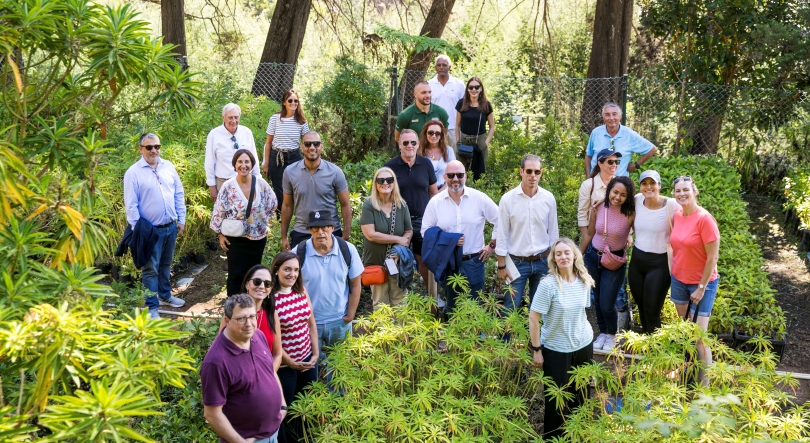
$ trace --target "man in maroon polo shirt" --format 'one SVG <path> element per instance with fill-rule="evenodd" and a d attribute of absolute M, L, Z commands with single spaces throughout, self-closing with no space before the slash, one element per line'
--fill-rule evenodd
<path fill-rule="evenodd" d="M 279 427 L 287 411 L 277 376 L 274 370 L 272 354 L 263 333 L 256 334 L 257 318 L 254 300 L 247 294 L 235 294 L 225 301 L 225 327 L 212 344 L 204 359 L 200 373 L 205 417 L 224 443 L 275 443 Z"/>

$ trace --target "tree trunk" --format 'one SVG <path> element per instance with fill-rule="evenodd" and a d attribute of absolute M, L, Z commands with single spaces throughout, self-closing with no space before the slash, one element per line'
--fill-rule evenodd
<path fill-rule="evenodd" d="M 273 100 L 280 101 L 285 91 L 292 88 L 297 60 L 300 53 L 313 0 L 278 0 L 271 20 L 265 44 L 257 71 L 253 82 L 252 91 L 253 95 L 264 95 Z"/>
<path fill-rule="evenodd" d="M 702 85 L 694 85 L 694 96 L 692 110 L 683 125 L 685 130 L 687 151 L 692 155 L 711 154 L 717 154 L 723 121 L 731 97 L 729 89 L 716 85 L 706 84 Z"/>
<path fill-rule="evenodd" d="M 161 0 L 161 24 L 162 28 L 163 42 L 176 45 L 173 51 L 178 54 L 179 61 L 184 68 L 188 66 L 185 58 L 187 55 L 186 40 L 184 23 L 184 0 Z"/>
<path fill-rule="evenodd" d="M 620 77 L 627 73 L 628 66 L 633 14 L 633 0 L 597 0 L 596 7 L 593 34 L 593 39 L 585 89 L 580 117 L 582 131 L 589 134 L 596 127 L 602 124 L 601 111 L 603 105 L 607 102 L 612 101 L 621 104 L 622 93 Z"/>

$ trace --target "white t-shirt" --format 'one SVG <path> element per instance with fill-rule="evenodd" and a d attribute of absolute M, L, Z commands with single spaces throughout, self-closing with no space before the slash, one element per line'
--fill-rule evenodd
<path fill-rule="evenodd" d="M 290 117 L 280 118 L 280 112 L 271 116 L 267 126 L 266 134 L 273 136 L 272 147 L 279 150 L 285 151 L 298 149 L 300 146 L 300 140 L 303 135 L 310 131 L 309 127 L 307 122 L 300 124 L 296 122 L 294 117 Z"/>
<path fill-rule="evenodd" d="M 588 345 L 593 339 L 593 330 L 587 318 L 585 309 L 590 306 L 590 289 L 579 278 L 570 283 L 564 281 L 561 288 L 555 276 L 548 275 L 542 279 L 534 296 L 530 309 L 542 315 L 541 338 L 541 344 L 548 349 L 558 352 L 574 352 Z"/>
<path fill-rule="evenodd" d="M 636 212 L 634 224 L 635 240 L 635 247 L 645 252 L 650 253 L 661 254 L 666 253 L 670 234 L 670 227 L 667 215 L 671 217 L 682 208 L 673 198 L 667 198 L 665 206 L 656 210 L 652 210 L 645 207 L 643 203 L 646 198 L 640 193 L 635 196 L 635 208 Z"/>
<path fill-rule="evenodd" d="M 442 156 L 439 156 L 436 160 L 429 158 L 433 166 L 437 181 L 436 185 L 440 189 L 445 182 L 444 175 L 448 163 L 456 159 L 454 152 L 452 147 L 447 146 L 447 160 L 446 162 Z"/>

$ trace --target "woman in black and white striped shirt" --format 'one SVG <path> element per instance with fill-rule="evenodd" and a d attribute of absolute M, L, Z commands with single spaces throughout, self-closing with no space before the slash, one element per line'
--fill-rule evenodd
<path fill-rule="evenodd" d="M 287 166 L 303 158 L 300 149 L 300 140 L 303 135 L 310 131 L 308 124 L 302 110 L 296 91 L 290 89 L 284 93 L 281 102 L 282 107 L 280 112 L 275 114 L 270 118 L 266 132 L 267 138 L 264 148 L 264 157 L 262 165 L 262 169 L 269 179 L 276 194 L 278 204 L 276 213 L 278 217 L 284 196 L 282 184 L 283 172 Z"/>

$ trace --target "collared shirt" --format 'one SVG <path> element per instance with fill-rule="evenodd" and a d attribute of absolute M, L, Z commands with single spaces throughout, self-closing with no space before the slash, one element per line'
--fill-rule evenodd
<path fill-rule="evenodd" d="M 353 244 L 347 243 L 351 257 L 351 268 L 347 267 L 345 261 L 340 252 L 340 248 L 334 235 L 332 236 L 333 248 L 325 255 L 319 254 L 313 245 L 312 238 L 306 241 L 307 255 L 301 272 L 304 287 L 309 295 L 312 303 L 315 320 L 317 324 L 328 323 L 342 318 L 346 313 L 348 303 L 349 287 L 346 278 L 352 279 L 361 275 L 364 268 L 361 258 Z M 297 246 L 290 251 L 297 254 Z"/>
<path fill-rule="evenodd" d="M 213 209 L 209 226 L 215 233 L 220 233 L 222 222 L 227 219 L 236 220 L 247 220 L 247 228 L 244 236 L 252 240 L 259 240 L 266 237 L 277 203 L 277 198 L 271 186 L 262 177 L 256 177 L 256 183 L 253 202 L 251 206 L 251 214 L 246 214 L 249 195 L 245 195 L 237 181 L 236 177 L 227 180 L 222 186 Z"/>
<path fill-rule="evenodd" d="M 590 136 L 585 155 L 592 156 L 591 169 L 595 166 L 597 161 L 596 154 L 605 149 L 612 149 L 622 154 L 616 174 L 616 176 L 629 176 L 628 167 L 631 162 L 632 153 L 643 155 L 649 152 L 654 146 L 654 144 L 626 126 L 620 125 L 617 134 L 611 138 L 607 131 L 605 124 L 594 129 Z"/>
<path fill-rule="evenodd" d="M 273 435 L 279 428 L 281 421 L 282 392 L 274 376 L 273 357 L 265 335 L 256 330 L 250 341 L 250 349 L 242 349 L 225 336 L 223 331 L 215 339 L 203 360 L 200 372 L 203 404 L 207 406 L 222 406 L 222 411 L 236 432 L 243 438 L 267 438 Z"/>
<path fill-rule="evenodd" d="M 429 190 L 430 185 L 436 184 L 437 180 L 432 163 L 427 158 L 417 155 L 413 165 L 408 165 L 399 154 L 384 164 L 384 166 L 391 168 L 396 176 L 401 196 L 407 203 L 411 217 L 421 217 L 424 213 L 426 207 L 431 197 Z"/>
<path fill-rule="evenodd" d="M 206 182 L 207 186 L 216 186 L 216 178 L 228 179 L 236 175 L 233 164 L 233 156 L 236 151 L 235 143 L 239 144 L 239 149 L 247 149 L 253 154 L 256 161 L 252 173 L 254 175 L 259 175 L 259 160 L 252 131 L 247 127 L 240 125 L 238 126 L 235 134 L 230 133 L 223 124 L 211 130 L 207 136 L 205 156 L 205 162 Z M 237 137 L 235 142 L 230 138 Z"/>
<path fill-rule="evenodd" d="M 450 131 L 454 130 L 456 125 L 456 113 L 452 112 L 456 104 L 459 100 L 463 99 L 466 87 L 464 83 L 460 79 L 448 74 L 449 78 L 443 86 L 436 75 L 428 81 L 431 88 L 431 102 L 440 106 L 448 113 L 447 130 Z"/>
<path fill-rule="evenodd" d="M 500 256 L 504 256 L 508 254 L 526 257 L 538 254 L 549 248 L 559 237 L 556 200 L 550 192 L 542 188 L 538 188 L 537 192 L 531 197 L 524 193 L 522 186 L 518 185 L 503 196 L 499 203 L 499 214 L 498 218 L 499 226 L 495 253 Z"/>
<path fill-rule="evenodd" d="M 578 227 L 585 227 L 589 225 L 592 206 L 594 201 L 604 200 L 606 191 L 606 185 L 602 180 L 598 173 L 595 177 L 587 179 L 581 184 L 579 191 L 579 201 L 577 215 Z"/>
<path fill-rule="evenodd" d="M 331 162 L 321 159 L 318 167 L 313 173 L 309 172 L 304 160 L 293 163 L 284 170 L 282 182 L 283 193 L 292 195 L 296 220 L 293 230 L 304 233 L 309 232 L 305 226 L 311 211 L 323 209 L 329 209 L 334 221 L 334 225 L 336 230 L 341 228 L 341 223 L 336 204 L 338 200 L 337 195 L 347 189 L 348 185 L 343 171 Z"/>
<path fill-rule="evenodd" d="M 142 156 L 141 159 L 130 167 L 124 175 L 124 198 L 127 220 L 133 228 L 139 219 L 143 217 L 154 225 L 162 225 L 176 220 L 180 224 L 185 225 L 186 209 L 184 198 L 184 190 L 179 176 L 173 164 L 167 160 L 159 158 L 157 167 L 153 169 Z"/>
<path fill-rule="evenodd" d="M 419 135 L 423 127 L 428 121 L 435 120 L 440 120 L 447 128 L 448 122 L 448 111 L 439 105 L 431 104 L 427 113 L 420 110 L 415 103 L 401 111 L 397 118 L 396 125 L 396 130 L 400 132 L 405 129 L 412 129 Z"/>
<path fill-rule="evenodd" d="M 464 235 L 463 254 L 469 254 L 481 251 L 485 245 L 484 238 L 484 222 L 489 221 L 493 226 L 492 239 L 497 238 L 498 224 L 498 206 L 483 192 L 465 186 L 459 205 L 455 203 L 449 193 L 449 189 L 445 189 L 433 197 L 428 204 L 424 215 L 421 230 L 422 236 L 430 227 L 438 227 L 445 232 L 460 233 Z"/>

